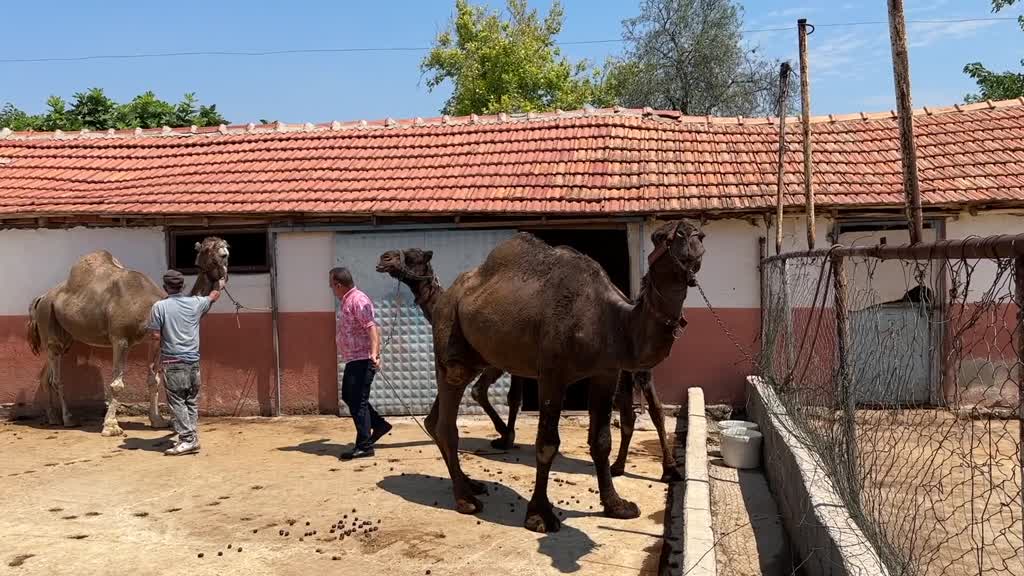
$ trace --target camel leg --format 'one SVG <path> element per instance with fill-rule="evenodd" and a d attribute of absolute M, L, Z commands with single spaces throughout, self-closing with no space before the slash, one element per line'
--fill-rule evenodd
<path fill-rule="evenodd" d="M 622 499 L 615 490 L 610 472 L 609 459 L 611 448 L 610 422 L 613 399 L 618 380 L 618 372 L 592 377 L 589 398 L 590 422 L 588 440 L 591 456 L 595 465 L 601 498 L 606 516 L 619 519 L 630 519 L 639 517 L 639 508 L 633 503 Z"/>
<path fill-rule="evenodd" d="M 651 382 L 649 380 L 643 387 L 643 393 L 646 398 L 651 419 L 657 431 L 662 451 L 663 469 L 662 482 L 670 482 L 681 481 L 683 478 L 677 467 L 673 454 L 673 448 L 669 442 L 665 427 L 664 415 L 662 405 Z"/>
<path fill-rule="evenodd" d="M 447 463 L 449 459 L 446 443 L 441 441 L 442 437 L 438 426 L 439 418 L 439 404 L 440 392 L 435 399 L 429 412 L 424 421 L 424 427 L 433 440 L 438 447 L 444 461 Z M 471 479 L 463 473 L 462 476 L 464 480 L 469 486 L 471 491 L 475 494 L 483 494 L 487 492 L 487 488 L 482 482 L 476 481 Z M 444 374 L 439 371 L 438 374 Z"/>
<path fill-rule="evenodd" d="M 491 386 L 501 376 L 503 372 L 494 368 L 486 368 L 472 387 L 471 394 L 475 401 L 480 405 L 491 420 L 496 430 L 500 437 L 491 442 L 492 447 L 505 450 L 508 446 L 508 440 L 510 432 L 508 427 L 494 408 L 490 402 L 488 396 L 488 391 Z"/>
<path fill-rule="evenodd" d="M 101 436 L 121 436 L 124 432 L 117 422 L 117 412 L 119 405 L 118 396 L 124 389 L 123 377 L 125 358 L 127 351 L 127 343 L 123 341 L 118 341 L 113 343 L 113 362 L 112 379 L 106 388 L 107 409 L 103 424 Z"/>
<path fill-rule="evenodd" d="M 63 424 L 64 427 L 75 427 L 79 424 L 74 418 L 67 404 L 63 389 L 62 372 L 62 353 L 52 350 L 50 350 L 48 357 L 49 383 L 51 394 L 52 411 L 55 413 L 59 404 L 61 419 L 50 420 L 52 424 Z"/>
<path fill-rule="evenodd" d="M 440 440 L 439 445 L 443 445 L 442 451 L 453 483 L 453 489 L 457 512 L 464 514 L 472 514 L 482 511 L 483 505 L 474 495 L 475 490 L 472 482 L 460 467 L 458 451 L 459 440 L 457 422 L 458 410 L 466 384 L 449 383 L 442 386 L 438 396 L 439 404 L 437 427 L 436 429 Z"/>
<path fill-rule="evenodd" d="M 168 428 L 171 424 L 159 414 L 159 393 L 161 388 L 162 374 L 156 362 L 150 364 L 147 380 L 147 389 L 150 400 L 149 411 L 150 426 L 157 429 Z"/>
<path fill-rule="evenodd" d="M 629 447 L 634 430 L 636 415 L 633 410 L 633 378 L 631 373 L 623 371 L 619 379 L 614 400 L 620 416 L 620 443 L 616 460 L 610 469 L 612 476 L 620 476 L 624 474 Z"/>
<path fill-rule="evenodd" d="M 509 408 L 508 431 L 508 439 L 503 449 L 512 449 L 515 445 L 515 427 L 518 414 L 522 404 L 523 392 L 522 380 L 518 378 L 512 378 L 507 397 Z"/>
<path fill-rule="evenodd" d="M 54 364 L 53 353 L 49 352 L 47 362 L 42 369 L 40 375 L 40 382 L 44 386 L 47 397 L 46 412 L 47 424 L 55 426 L 59 426 L 63 424 L 62 416 L 59 411 L 59 401 L 52 375 L 52 370 L 51 366 Z M 57 362 L 60 362 L 58 356 Z"/>
<path fill-rule="evenodd" d="M 540 404 L 540 412 L 536 442 L 536 477 L 534 491 L 527 507 L 525 527 L 533 532 L 556 532 L 560 530 L 561 523 L 556 516 L 547 494 L 547 486 L 551 467 L 559 449 L 560 439 L 558 427 L 566 387 L 560 382 L 543 377 L 538 380 L 538 392 Z"/>

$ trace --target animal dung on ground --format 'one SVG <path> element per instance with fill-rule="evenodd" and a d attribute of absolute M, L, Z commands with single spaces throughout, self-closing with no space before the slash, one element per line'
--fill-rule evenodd
<path fill-rule="evenodd" d="M 218 551 L 217 555 L 219 556 L 223 556 L 223 551 Z"/>

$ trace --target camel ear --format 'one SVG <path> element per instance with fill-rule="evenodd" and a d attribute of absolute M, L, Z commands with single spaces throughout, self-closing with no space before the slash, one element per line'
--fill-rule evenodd
<path fill-rule="evenodd" d="M 201 246 L 202 246 L 200 242 L 196 242 L 194 246 L 194 248 L 197 252 L 200 251 L 201 251 Z"/>
<path fill-rule="evenodd" d="M 425 263 L 430 261 L 432 257 L 433 253 L 431 250 L 426 250 L 428 251 L 424 251 L 423 256 L 424 254 L 424 261 Z"/>
<path fill-rule="evenodd" d="M 667 234 L 662 226 L 653 232 L 651 236 L 651 241 L 655 246 L 659 246 L 665 241 Z"/>

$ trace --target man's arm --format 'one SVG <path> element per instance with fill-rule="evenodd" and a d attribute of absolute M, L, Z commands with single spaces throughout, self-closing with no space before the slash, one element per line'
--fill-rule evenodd
<path fill-rule="evenodd" d="M 220 297 L 221 293 L 225 286 L 225 282 L 223 279 L 219 279 L 217 285 L 210 293 L 208 297 L 211 303 L 215 303 Z"/>
<path fill-rule="evenodd" d="M 371 345 L 371 361 L 375 367 L 379 368 L 381 364 L 380 351 L 380 328 L 375 324 L 370 327 Z"/>

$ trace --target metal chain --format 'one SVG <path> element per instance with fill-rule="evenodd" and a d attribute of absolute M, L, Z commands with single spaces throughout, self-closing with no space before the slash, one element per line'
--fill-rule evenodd
<path fill-rule="evenodd" d="M 728 329 L 718 313 L 711 303 L 699 282 L 695 284 L 704 301 L 707 307 L 712 314 L 716 322 L 723 333 L 727 336 L 734 346 L 744 357 L 748 361 L 752 367 L 756 367 L 757 363 L 753 356 L 749 353 L 747 349 L 743 347 L 733 333 Z"/>

